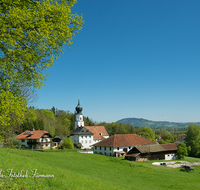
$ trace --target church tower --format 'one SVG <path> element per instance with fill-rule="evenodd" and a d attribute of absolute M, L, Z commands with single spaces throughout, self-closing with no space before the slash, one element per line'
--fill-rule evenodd
<path fill-rule="evenodd" d="M 76 111 L 76 118 L 75 125 L 75 129 L 79 127 L 84 127 L 84 124 L 82 112 L 83 109 L 80 104 L 80 100 L 78 98 L 78 104 L 75 109 Z"/>

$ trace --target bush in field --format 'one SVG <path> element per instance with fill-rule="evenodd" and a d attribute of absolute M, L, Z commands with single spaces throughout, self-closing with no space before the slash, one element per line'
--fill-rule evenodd
<path fill-rule="evenodd" d="M 75 147 L 79 149 L 81 149 L 82 145 L 81 143 L 77 143 L 76 145 L 75 143 Z"/>
<path fill-rule="evenodd" d="M 57 148 L 61 149 L 73 149 L 74 147 L 73 141 L 69 138 L 67 138 L 69 137 L 65 138 L 61 145 Z"/>
<path fill-rule="evenodd" d="M 6 139 L 6 143 L 7 147 L 12 148 L 14 148 L 18 146 L 19 144 L 19 140 L 16 139 L 16 135 L 14 135 Z"/>

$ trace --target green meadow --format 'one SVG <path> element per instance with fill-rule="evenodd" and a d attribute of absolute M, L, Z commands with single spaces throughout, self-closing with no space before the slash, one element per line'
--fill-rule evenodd
<path fill-rule="evenodd" d="M 151 190 L 160 189 L 185 189 L 200 189 L 200 166 L 194 166 L 195 168 L 194 172 L 184 172 L 180 171 L 180 168 L 169 168 L 165 166 L 153 166 L 152 161 L 140 162 L 128 161 L 121 158 L 107 157 L 107 156 L 79 153 L 75 151 L 37 151 L 0 148 L 0 189 L 40 189 L 44 190 L 55 189 L 59 190 L 66 189 L 86 189 L 84 190 L 92 189 L 96 190 L 115 189 L 141 189 Z M 185 160 L 193 162 L 200 161 L 200 159 L 187 157 Z M 25 173 L 28 176 L 22 177 Z M 45 176 L 51 176 L 49 177 L 43 177 Z"/>

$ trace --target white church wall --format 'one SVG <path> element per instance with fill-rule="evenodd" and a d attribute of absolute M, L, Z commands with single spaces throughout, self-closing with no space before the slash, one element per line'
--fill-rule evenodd
<path fill-rule="evenodd" d="M 94 144 L 93 139 L 93 135 L 80 135 L 79 137 L 79 141 L 82 145 L 82 149 L 87 148 L 91 148 L 91 145 Z"/>

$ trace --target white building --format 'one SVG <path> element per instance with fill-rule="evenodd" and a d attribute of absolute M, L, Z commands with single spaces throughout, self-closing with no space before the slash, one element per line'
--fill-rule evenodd
<path fill-rule="evenodd" d="M 134 147 L 137 146 L 149 145 L 156 144 L 155 142 L 149 140 L 139 136 L 135 134 L 116 134 L 112 136 L 93 145 L 93 150 L 94 154 L 98 154 L 110 156 L 114 156 L 119 157 L 117 156 L 122 156 L 125 154 Z"/>
<path fill-rule="evenodd" d="M 71 140 L 73 140 L 75 145 L 76 144 L 81 143 L 82 147 L 82 149 L 90 149 L 95 142 L 97 142 L 101 141 L 101 140 L 109 137 L 109 136 L 104 126 L 84 126 L 83 116 L 82 111 L 83 109 L 80 104 L 80 100 L 78 100 L 78 104 L 75 109 L 76 109 L 76 115 L 75 128 L 70 135 Z"/>
<path fill-rule="evenodd" d="M 20 143 L 19 147 L 21 148 L 24 147 L 30 149 L 50 149 L 51 147 L 51 143 L 50 138 L 52 138 L 52 136 L 47 131 L 41 130 L 35 130 L 31 131 L 26 131 L 20 134 L 16 137 L 18 139 Z"/>

